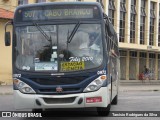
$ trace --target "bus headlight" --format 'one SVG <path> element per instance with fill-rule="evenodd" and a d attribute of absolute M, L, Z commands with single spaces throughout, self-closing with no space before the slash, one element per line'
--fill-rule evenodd
<path fill-rule="evenodd" d="M 85 88 L 83 92 L 90 92 L 95 91 L 101 88 L 104 82 L 104 80 L 105 82 L 107 78 L 106 75 L 103 75 L 99 77 L 93 81 Z"/>
<path fill-rule="evenodd" d="M 18 79 L 14 79 L 14 85 L 16 85 L 16 86 L 19 90 L 20 91 L 23 93 L 34 94 L 36 93 L 30 86 Z"/>

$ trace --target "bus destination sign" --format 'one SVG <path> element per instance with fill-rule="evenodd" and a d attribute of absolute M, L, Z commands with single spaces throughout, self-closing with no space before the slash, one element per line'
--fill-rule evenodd
<path fill-rule="evenodd" d="M 26 10 L 22 12 L 22 19 L 23 21 L 38 20 L 45 20 L 60 19 L 73 19 L 88 18 L 92 18 L 94 17 L 93 12 L 94 12 L 93 8 L 84 8 L 74 9 L 76 8 L 72 9 L 72 8 L 70 9 L 55 9 L 39 10 Z"/>

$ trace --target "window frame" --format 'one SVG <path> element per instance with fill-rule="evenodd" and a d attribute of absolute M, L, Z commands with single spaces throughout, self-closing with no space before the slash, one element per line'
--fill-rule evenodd
<path fill-rule="evenodd" d="M 136 0 L 131 0 L 131 13 L 130 14 L 131 14 L 131 17 L 130 17 L 130 43 L 135 43 L 135 28 L 137 27 L 135 25 L 136 25 L 136 9 L 135 9 L 136 8 Z M 132 11 L 133 8 L 134 10 Z M 132 3 L 134 3 L 132 4 Z M 132 1 L 133 1 L 133 2 Z"/>
<path fill-rule="evenodd" d="M 155 2 L 151 2 L 150 11 L 151 14 L 152 12 L 152 15 L 150 15 L 150 24 L 149 37 L 149 45 L 155 46 L 154 45 L 154 36 L 155 30 L 154 32 L 155 27 L 154 23 L 155 25 L 155 13 L 154 15 L 155 7 Z"/>
<path fill-rule="evenodd" d="M 114 0 L 109 0 L 108 11 L 108 16 L 112 24 L 114 25 L 114 15 L 115 9 Z"/>
<path fill-rule="evenodd" d="M 119 34 L 119 42 L 125 42 L 125 22 L 126 12 L 127 12 L 125 7 L 126 3 L 126 0 L 121 0 L 120 3 L 120 21 Z"/>

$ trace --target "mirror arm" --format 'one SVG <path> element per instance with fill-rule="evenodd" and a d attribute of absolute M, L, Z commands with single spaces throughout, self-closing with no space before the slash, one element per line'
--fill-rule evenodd
<path fill-rule="evenodd" d="M 13 20 L 8 21 L 5 25 L 5 32 L 6 32 L 8 24 L 9 25 L 13 25 Z"/>

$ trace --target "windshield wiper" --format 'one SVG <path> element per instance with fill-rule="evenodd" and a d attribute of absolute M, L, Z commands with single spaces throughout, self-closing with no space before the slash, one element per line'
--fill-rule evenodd
<path fill-rule="evenodd" d="M 67 58 L 69 58 L 68 44 L 71 42 L 74 36 L 78 29 L 80 25 L 80 22 L 78 22 L 75 26 L 70 35 L 69 36 L 69 31 L 68 29 L 67 40 Z"/>
<path fill-rule="evenodd" d="M 34 26 L 38 27 L 37 28 L 46 39 L 50 42 L 51 42 L 51 36 L 49 37 L 42 29 L 37 23 L 33 22 Z"/>
<path fill-rule="evenodd" d="M 67 43 L 70 43 L 72 40 L 80 25 L 80 22 L 78 22 L 75 26 L 71 33 L 67 38 Z"/>

